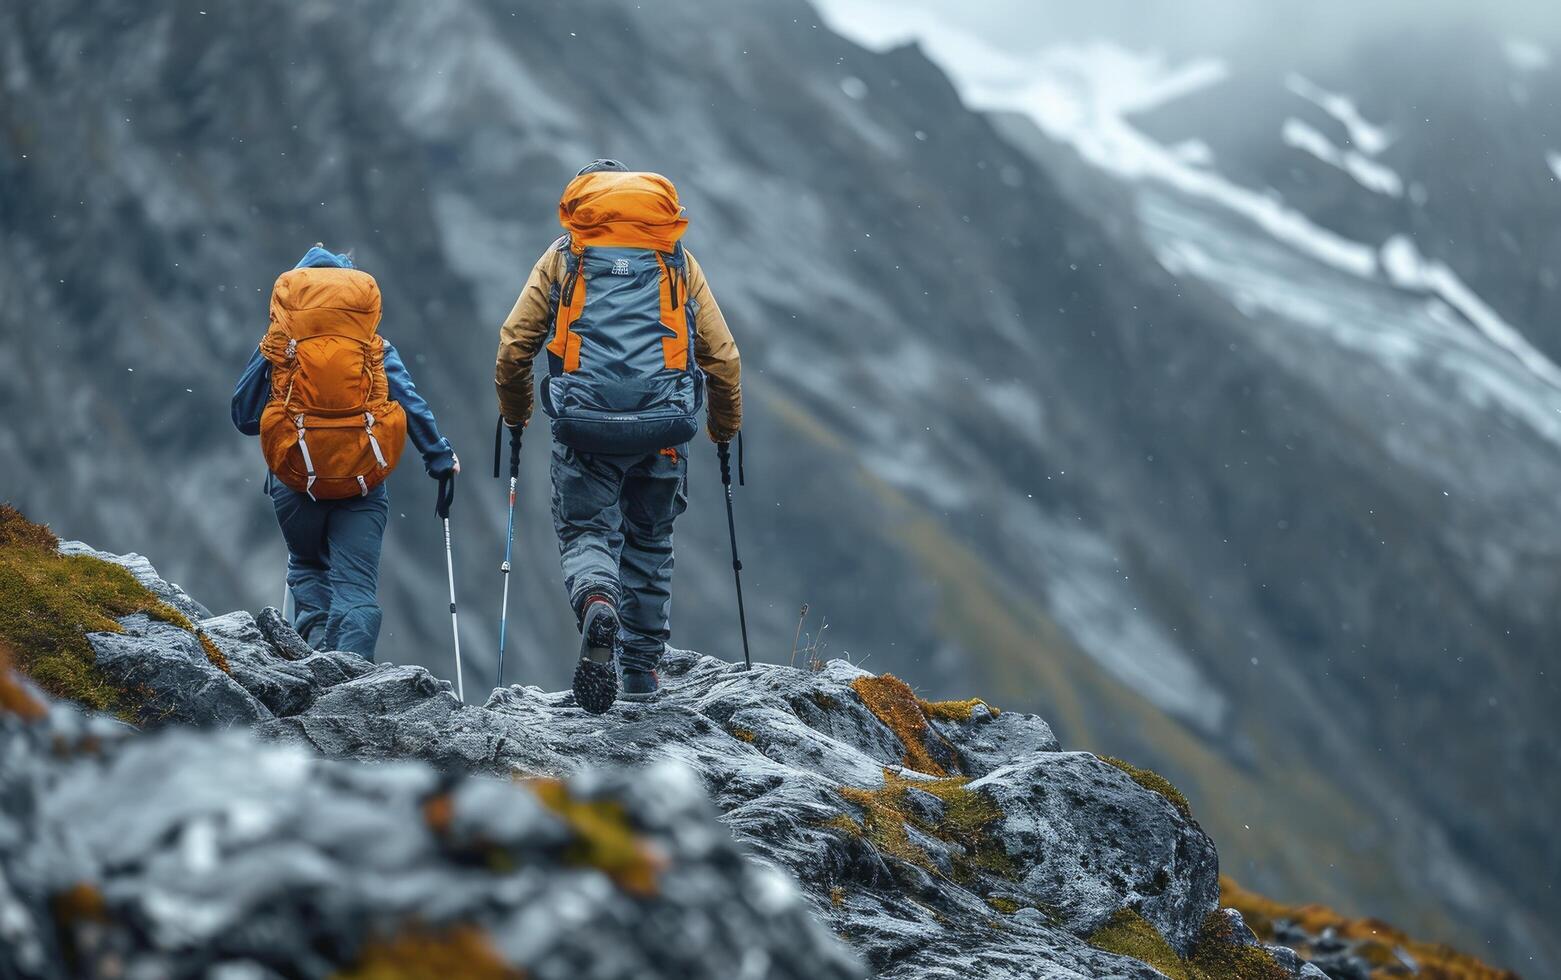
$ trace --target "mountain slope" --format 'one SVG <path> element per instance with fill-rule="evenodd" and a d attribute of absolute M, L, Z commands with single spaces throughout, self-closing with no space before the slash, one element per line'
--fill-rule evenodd
<path fill-rule="evenodd" d="M 1248 879 L 1284 897 L 1320 899 L 1471 944 L 1496 935 L 1511 962 L 1542 953 L 1555 899 L 1531 880 L 1557 856 L 1539 801 L 1558 798 L 1550 754 L 1557 691 L 1532 654 L 1554 630 L 1555 453 L 1543 428 L 1554 398 L 1425 311 L 1424 294 L 1359 284 L 1281 251 L 1271 267 L 1190 262 L 1273 254 L 1247 224 L 1165 192 L 1139 197 L 1051 141 L 968 110 L 946 75 L 915 47 L 872 53 L 829 32 L 801 2 L 634 6 L 602 0 L 513 10 L 497 3 L 281 5 L 208 10 L 192 4 L 62 3 L 0 9 L 6 99 L 0 102 L 0 320 L 6 336 L 0 490 L 35 513 L 118 551 L 155 543 L 170 571 L 225 607 L 277 601 L 282 562 L 254 448 L 226 427 L 227 388 L 258 334 L 270 280 L 313 240 L 352 247 L 385 288 L 387 335 L 397 343 L 476 477 L 491 439 L 493 334 L 536 253 L 553 237 L 556 191 L 582 160 L 605 153 L 674 175 L 694 221 L 690 236 L 742 343 L 750 393 L 749 486 L 738 495 L 752 624 L 761 661 L 788 656 L 801 602 L 830 617 L 831 648 L 922 679 L 933 694 L 1002 689 L 1014 707 L 1044 709 L 1069 739 L 1157 764 L 1185 786 Z M 432 489 L 411 464 L 393 480 L 394 519 L 384 561 L 385 656 L 451 675 Z M 527 440 L 509 678 L 560 685 L 571 643 L 546 516 L 545 437 Z M 679 527 L 677 642 L 711 650 L 730 645 L 733 611 L 711 452 L 695 446 L 691 513 Z M 490 677 L 503 516 L 498 485 L 466 479 L 455 522 L 469 682 Z M 1371 327 L 1380 316 L 1448 346 L 1467 400 L 1436 399 L 1436 365 L 1406 372 Z M 1178 266 L 1144 214 L 1181 233 Z"/>

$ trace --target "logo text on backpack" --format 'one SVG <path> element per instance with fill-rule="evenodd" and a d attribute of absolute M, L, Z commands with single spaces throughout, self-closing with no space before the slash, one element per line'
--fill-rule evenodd
<path fill-rule="evenodd" d="M 614 262 L 611 271 L 611 275 L 624 276 L 628 276 L 632 274 L 629 259 L 619 257 Z"/>

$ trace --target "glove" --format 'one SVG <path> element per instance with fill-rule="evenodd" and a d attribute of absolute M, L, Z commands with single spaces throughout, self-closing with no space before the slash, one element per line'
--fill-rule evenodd
<path fill-rule="evenodd" d="M 430 477 L 437 480 L 441 480 L 460 471 L 460 465 L 458 457 L 452 449 L 446 453 L 426 463 L 425 468 Z"/>

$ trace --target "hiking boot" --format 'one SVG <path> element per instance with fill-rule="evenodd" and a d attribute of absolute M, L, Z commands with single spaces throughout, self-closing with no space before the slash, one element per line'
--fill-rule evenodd
<path fill-rule="evenodd" d="M 578 705 L 592 714 L 602 714 L 610 710 L 617 695 L 618 688 L 615 655 L 619 625 L 616 609 L 607 598 L 594 596 L 587 600 L 582 620 L 580 656 L 573 677 L 572 689 Z"/>
<path fill-rule="evenodd" d="M 655 699 L 659 692 L 659 676 L 655 670 L 643 670 L 625 667 L 622 673 L 622 699 L 626 701 L 644 702 Z"/>

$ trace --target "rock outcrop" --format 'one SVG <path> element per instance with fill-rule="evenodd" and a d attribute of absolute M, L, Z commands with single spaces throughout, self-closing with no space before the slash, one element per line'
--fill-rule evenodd
<path fill-rule="evenodd" d="M 90 641 L 105 675 L 143 688 L 159 711 L 139 729 L 56 702 L 41 721 L 6 713 L 0 768 L 0 927 L 6 930 L 0 976 L 121 975 L 348 975 L 377 961 L 458 960 L 530 976 L 981 977 L 1215 977 L 1199 964 L 1246 946 L 1220 911 L 1216 849 L 1180 800 L 1156 790 L 1139 771 L 1061 748 L 1044 719 L 973 702 L 924 703 L 902 682 L 835 660 L 816 670 L 737 665 L 679 650 L 667 656 L 660 700 L 588 716 L 567 695 L 518 685 L 494 691 L 484 704 L 461 704 L 449 683 L 416 666 L 368 663 L 347 653 L 312 651 L 270 610 L 201 618 L 190 631 L 133 614 Z M 1322 975 L 1287 952 L 1254 947 L 1265 979 Z M 175 594 L 141 563 L 136 576 L 159 597 Z"/>

